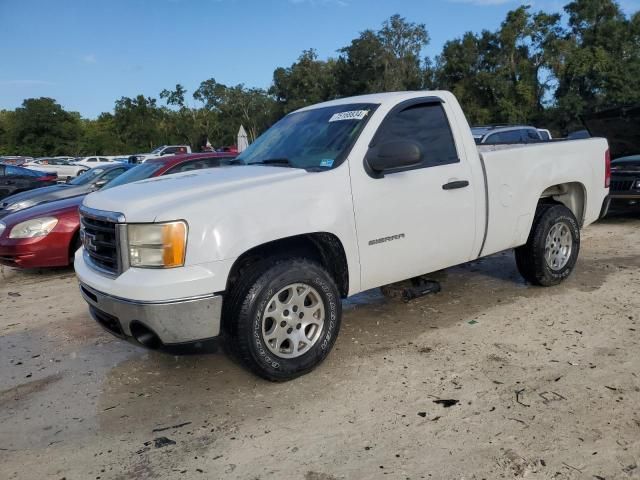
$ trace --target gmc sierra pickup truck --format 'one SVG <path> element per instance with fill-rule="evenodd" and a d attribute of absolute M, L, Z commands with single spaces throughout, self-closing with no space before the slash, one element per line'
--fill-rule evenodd
<path fill-rule="evenodd" d="M 595 139 L 497 147 L 479 153 L 461 107 L 451 92 L 424 91 L 380 94 L 341 99 L 305 108 L 285 116 L 251 145 L 231 166 L 152 179 L 88 195 L 81 209 L 83 245 L 76 255 L 75 267 L 83 295 L 95 320 L 114 335 L 153 348 L 226 336 L 237 358 L 255 373 L 269 380 L 284 381 L 308 372 L 324 360 L 332 348 L 341 326 L 341 298 L 514 248 L 517 267 L 527 281 L 540 286 L 556 285 L 569 276 L 575 267 L 580 245 L 580 229 L 599 219 L 608 193 L 609 161 L 607 140 Z"/>

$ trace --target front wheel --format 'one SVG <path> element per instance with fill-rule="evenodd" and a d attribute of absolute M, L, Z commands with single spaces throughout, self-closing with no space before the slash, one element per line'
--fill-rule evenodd
<path fill-rule="evenodd" d="M 240 361 L 258 376 L 273 381 L 286 381 L 309 372 L 324 360 L 334 345 L 341 324 L 341 305 L 339 293 L 333 279 L 319 264 L 306 259 L 275 259 L 261 262 L 245 272 L 230 293 L 225 310 L 225 323 L 228 327 L 233 348 Z"/>
<path fill-rule="evenodd" d="M 515 250 L 515 256 L 518 269 L 522 276 L 530 283 L 541 286 L 551 286 L 559 284 L 572 273 L 576 264 L 580 247 L 580 230 L 576 219 L 572 212 L 565 205 L 553 204 L 539 205 L 527 243 Z"/>

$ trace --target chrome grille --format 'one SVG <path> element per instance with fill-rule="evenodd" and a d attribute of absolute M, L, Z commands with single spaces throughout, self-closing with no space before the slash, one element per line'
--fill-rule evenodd
<path fill-rule="evenodd" d="M 80 211 L 81 223 L 81 237 L 84 248 L 85 257 L 90 265 L 99 271 L 112 275 L 117 275 L 122 272 L 122 265 L 120 251 L 119 233 L 120 229 L 117 221 L 120 214 L 105 212 L 91 211 L 83 207 Z"/>

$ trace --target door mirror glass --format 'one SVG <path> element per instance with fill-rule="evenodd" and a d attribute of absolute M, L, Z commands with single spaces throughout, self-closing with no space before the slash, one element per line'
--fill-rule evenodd
<path fill-rule="evenodd" d="M 384 143 L 372 149 L 367 157 L 367 162 L 372 171 L 378 173 L 382 173 L 396 169 L 413 167 L 419 165 L 423 159 L 423 153 L 420 145 L 416 142 L 408 140 L 397 140 Z"/>

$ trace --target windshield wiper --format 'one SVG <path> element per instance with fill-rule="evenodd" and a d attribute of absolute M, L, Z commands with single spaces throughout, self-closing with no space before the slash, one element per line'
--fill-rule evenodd
<path fill-rule="evenodd" d="M 284 166 L 294 168 L 301 168 L 292 164 L 289 159 L 282 157 L 284 158 L 275 158 L 262 160 L 254 162 L 247 162 L 243 159 L 235 159 L 227 163 L 227 165 L 249 165 L 247 166 L 256 165 L 265 165 Z"/>
<path fill-rule="evenodd" d="M 279 158 L 267 159 L 256 162 L 253 162 L 249 164 L 251 165 L 278 165 L 293 166 L 289 160 L 289 159 L 282 157 L 284 158 Z"/>

